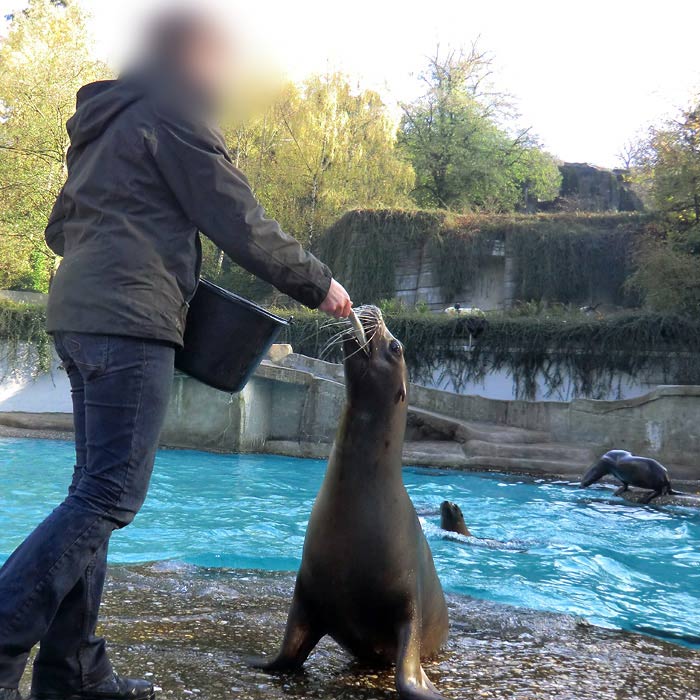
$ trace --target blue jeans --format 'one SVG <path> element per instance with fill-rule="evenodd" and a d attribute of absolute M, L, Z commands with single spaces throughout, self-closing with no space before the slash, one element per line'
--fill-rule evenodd
<path fill-rule="evenodd" d="M 174 347 L 159 342 L 125 337 L 64 332 L 55 334 L 55 345 L 71 382 L 75 429 L 76 465 L 67 498 L 33 531 L 0 570 L 0 688 L 17 688 L 31 649 L 40 642 L 33 674 L 33 689 L 45 693 L 69 694 L 94 686 L 109 677 L 112 672 L 103 641 L 95 632 L 105 575 L 108 543 L 112 532 L 131 523 L 145 500 L 171 388 L 174 362 Z"/>

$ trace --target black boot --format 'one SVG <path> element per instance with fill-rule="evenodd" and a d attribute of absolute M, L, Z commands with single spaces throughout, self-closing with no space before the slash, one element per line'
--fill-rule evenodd
<path fill-rule="evenodd" d="M 17 689 L 0 688 L 0 700 L 23 700 L 21 695 Z"/>
<path fill-rule="evenodd" d="M 155 700 L 155 690 L 153 684 L 147 681 L 121 677 L 114 673 L 113 677 L 95 686 L 67 696 L 45 693 L 37 694 L 33 693 L 30 700 Z M 21 698 L 14 699 L 11 695 L 9 700 L 21 700 Z M 0 700 L 5 700 L 1 695 Z"/>

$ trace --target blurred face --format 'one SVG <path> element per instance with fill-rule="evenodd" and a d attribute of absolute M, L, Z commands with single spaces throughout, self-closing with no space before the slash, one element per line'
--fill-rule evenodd
<path fill-rule="evenodd" d="M 205 24 L 196 27 L 183 48 L 182 57 L 182 69 L 188 79 L 214 101 L 220 103 L 224 100 L 230 88 L 233 76 L 234 56 L 229 42 L 224 32 L 218 29 L 211 24 Z"/>

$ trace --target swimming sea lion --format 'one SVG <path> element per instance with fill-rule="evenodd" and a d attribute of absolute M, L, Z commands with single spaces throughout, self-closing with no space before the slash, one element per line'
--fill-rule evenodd
<path fill-rule="evenodd" d="M 421 667 L 421 659 L 435 654 L 447 639 L 448 616 L 444 595 L 434 567 L 432 555 L 413 506 L 402 481 L 402 451 L 407 415 L 407 373 L 401 343 L 387 330 L 380 311 L 375 306 L 356 309 L 367 337 L 363 348 L 357 334 L 348 331 L 344 337 L 346 402 L 325 476 L 310 517 L 302 557 L 281 650 L 273 661 L 254 663 L 270 671 L 299 669 L 322 637 L 328 634 L 354 656 L 369 662 L 396 662 L 396 685 L 402 700 L 437 700 L 441 697 Z"/>
<path fill-rule="evenodd" d="M 443 530 L 454 532 L 469 537 L 473 536 L 467 528 L 462 512 L 459 506 L 453 502 L 443 501 L 440 508 L 441 518 L 441 523 L 440 525 Z"/>
<path fill-rule="evenodd" d="M 630 485 L 653 490 L 639 503 L 649 503 L 652 499 L 661 495 L 673 493 L 666 468 L 656 460 L 650 458 L 635 456 L 624 450 L 613 450 L 604 454 L 584 475 L 579 485 L 583 489 L 607 475 L 611 475 L 621 482 L 622 486 L 615 492 L 616 497 L 627 491 Z"/>

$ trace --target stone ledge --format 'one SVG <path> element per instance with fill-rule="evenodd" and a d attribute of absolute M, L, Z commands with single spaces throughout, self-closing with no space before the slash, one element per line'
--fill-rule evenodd
<path fill-rule="evenodd" d="M 666 397 L 681 397 L 700 398 L 700 386 L 694 385 L 659 385 L 650 391 L 637 397 L 626 399 L 608 401 L 588 399 L 576 399 L 571 402 L 571 410 L 592 413 L 604 413 L 641 406 Z"/>
<path fill-rule="evenodd" d="M 73 432 L 73 418 L 71 413 L 37 413 L 15 412 L 0 412 L 0 425 L 5 427 L 25 430 Z"/>

